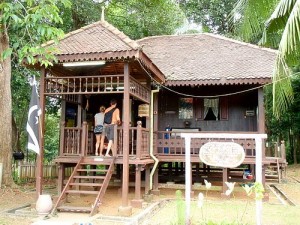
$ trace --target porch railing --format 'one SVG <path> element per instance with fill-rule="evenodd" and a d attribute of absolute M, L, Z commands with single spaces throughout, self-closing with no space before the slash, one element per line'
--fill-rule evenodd
<path fill-rule="evenodd" d="M 94 133 L 88 130 L 88 126 L 85 121 L 81 127 L 64 127 L 66 123 L 62 123 L 61 130 L 60 152 L 60 156 L 83 156 L 94 155 L 95 149 L 95 140 Z M 131 158 L 142 159 L 149 158 L 150 156 L 149 152 L 150 146 L 150 136 L 149 129 L 143 128 L 139 125 L 138 127 L 129 127 L 129 155 Z M 117 156 L 123 156 L 123 127 L 116 127 L 115 130 L 117 147 Z"/>
<path fill-rule="evenodd" d="M 150 133 L 149 129 L 143 128 L 140 126 L 136 126 L 138 127 L 130 127 L 129 130 L 129 154 L 130 158 L 141 159 L 149 158 L 150 156 L 149 150 L 150 148 Z M 118 142 L 117 149 L 117 155 L 122 156 L 123 154 L 123 129 L 118 127 L 117 132 L 117 138 Z"/>
<path fill-rule="evenodd" d="M 65 127 L 65 123 L 62 123 L 61 125 L 60 140 L 60 156 L 64 156 L 81 155 L 81 144 L 82 128 L 80 127 Z"/>
<path fill-rule="evenodd" d="M 155 134 L 156 154 L 161 155 L 185 155 L 185 140 L 181 136 L 182 133 L 188 133 L 190 132 L 166 131 L 156 131 Z M 245 149 L 245 153 L 246 157 L 253 158 L 255 157 L 255 139 L 243 139 L 209 138 L 193 138 L 191 141 L 191 155 L 199 155 L 200 148 L 206 143 L 211 141 L 224 142 L 234 142 L 240 144 Z"/>

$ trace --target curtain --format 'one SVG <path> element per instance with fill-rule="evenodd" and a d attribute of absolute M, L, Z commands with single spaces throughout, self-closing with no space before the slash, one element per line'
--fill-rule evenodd
<path fill-rule="evenodd" d="M 216 98 L 212 99 L 204 99 L 204 120 L 205 118 L 206 117 L 209 110 L 209 108 L 211 108 L 213 113 L 216 118 L 216 120 L 218 120 L 219 108 L 219 98 Z"/>

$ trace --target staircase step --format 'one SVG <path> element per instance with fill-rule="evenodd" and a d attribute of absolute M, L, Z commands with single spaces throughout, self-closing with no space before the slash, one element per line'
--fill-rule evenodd
<path fill-rule="evenodd" d="M 97 186 L 98 187 L 102 186 L 102 183 L 71 183 L 68 185 L 73 186 L 86 186 L 93 187 Z"/>
<path fill-rule="evenodd" d="M 80 190 L 67 190 L 66 193 L 73 194 L 85 194 L 98 195 L 99 191 L 94 191 Z"/>
<path fill-rule="evenodd" d="M 78 176 L 73 176 L 74 179 L 103 179 L 106 177 L 104 176 L 80 176 L 76 175 Z"/>
<path fill-rule="evenodd" d="M 95 160 L 89 159 L 87 159 L 83 161 L 82 160 L 81 165 L 108 165 L 110 164 L 112 160 L 111 159 Z"/>
<path fill-rule="evenodd" d="M 106 172 L 109 170 L 103 169 L 77 169 L 77 171 L 84 172 Z"/>
<path fill-rule="evenodd" d="M 57 208 L 58 211 L 69 212 L 77 212 L 90 213 L 92 209 L 90 208 L 92 207 L 84 207 L 68 206 L 61 206 Z"/>

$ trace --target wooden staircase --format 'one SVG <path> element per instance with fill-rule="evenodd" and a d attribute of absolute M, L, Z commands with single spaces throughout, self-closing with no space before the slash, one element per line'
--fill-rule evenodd
<path fill-rule="evenodd" d="M 97 213 L 97 210 L 102 201 L 110 180 L 113 172 L 114 167 L 115 157 L 105 158 L 100 158 L 82 157 L 78 162 L 74 169 L 57 201 L 52 210 L 52 215 L 58 211 L 69 212 L 75 212 L 90 213 L 91 216 Z M 82 206 L 74 206 L 71 201 L 68 202 L 71 196 L 82 195 L 80 196 L 88 195 L 92 195 L 96 196 L 94 203 L 91 207 L 83 207 L 82 202 L 78 204 Z"/>
<path fill-rule="evenodd" d="M 276 181 L 279 183 L 281 183 L 282 179 L 286 177 L 286 169 L 287 163 L 279 158 L 272 158 L 272 160 L 270 160 L 270 164 L 267 166 L 265 175 L 267 180 L 273 182 L 271 181 Z"/>

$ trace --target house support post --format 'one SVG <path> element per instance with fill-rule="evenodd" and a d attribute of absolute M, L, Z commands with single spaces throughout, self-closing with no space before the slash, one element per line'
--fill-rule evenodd
<path fill-rule="evenodd" d="M 260 134 L 266 133 L 265 132 L 265 116 L 264 99 L 264 95 L 263 88 L 259 88 L 258 91 L 258 130 Z M 263 139 L 261 139 L 261 159 L 262 161 L 266 161 L 265 144 L 265 140 Z M 262 162 L 261 168 L 262 172 L 262 176 L 261 181 L 264 187 L 265 187 L 266 180 L 265 177 L 265 173 L 266 165 L 263 163 Z M 264 192 L 264 201 L 268 201 L 269 199 L 269 194 L 266 192 Z M 256 152 L 256 157 L 258 157 L 257 153 Z M 255 176 L 256 177 L 257 175 L 257 171 Z M 257 163 L 256 166 L 258 166 Z"/>
<path fill-rule="evenodd" d="M 141 197 L 141 167 L 143 166 L 139 165 L 136 165 L 135 172 L 135 199 L 131 200 L 131 205 L 136 208 L 142 208 L 142 205 L 143 201 Z"/>
<path fill-rule="evenodd" d="M 153 190 L 151 190 L 151 192 L 154 196 L 155 195 L 159 196 L 160 194 L 160 190 L 158 188 L 159 181 L 158 179 L 159 171 L 157 170 L 156 169 L 153 177 Z"/>
<path fill-rule="evenodd" d="M 87 140 L 88 136 L 87 138 L 88 132 L 87 127 L 87 123 L 85 120 L 82 125 L 81 143 L 81 147 L 80 154 L 82 156 L 87 156 Z"/>
<path fill-rule="evenodd" d="M 57 189 L 58 195 L 60 195 L 63 189 L 63 184 L 65 177 L 65 164 L 63 163 L 59 163 L 58 166 L 58 184 Z"/>
<path fill-rule="evenodd" d="M 121 216 L 130 216 L 132 213 L 132 207 L 128 205 L 129 199 L 128 195 L 129 189 L 129 125 L 130 107 L 129 109 L 130 103 L 130 99 L 129 90 L 130 86 L 129 81 L 129 64 L 128 62 L 124 62 L 124 89 L 123 104 L 124 102 L 123 109 L 124 120 L 123 123 L 123 159 L 122 192 L 122 206 L 120 206 L 118 211 Z M 116 143 L 113 144 L 116 146 Z"/>
<path fill-rule="evenodd" d="M 37 160 L 36 181 L 36 191 L 37 197 L 42 194 L 42 188 L 43 172 L 43 168 L 44 148 L 44 130 L 45 124 L 44 126 L 45 120 L 45 81 L 46 71 L 44 67 L 41 69 L 40 86 L 40 102 L 41 114 L 39 122 L 40 125 L 39 130 L 39 140 L 40 152 L 37 156 Z"/>
<path fill-rule="evenodd" d="M 145 195 L 149 194 L 150 188 L 150 167 L 147 165 L 145 168 Z"/>
<path fill-rule="evenodd" d="M 225 182 L 228 182 L 228 173 L 229 169 L 227 168 L 223 168 L 222 179 L 222 191 L 221 196 L 223 197 L 227 197 L 225 193 L 227 189 L 227 184 L 226 186 Z"/>

